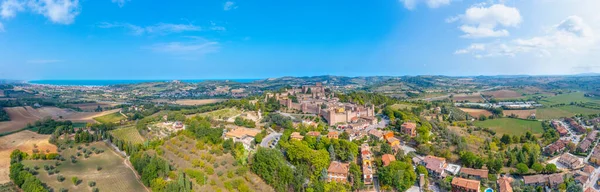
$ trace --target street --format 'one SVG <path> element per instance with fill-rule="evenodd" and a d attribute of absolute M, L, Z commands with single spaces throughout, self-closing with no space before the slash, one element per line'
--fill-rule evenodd
<path fill-rule="evenodd" d="M 261 147 L 270 148 L 270 146 L 269 145 L 272 140 L 280 138 L 282 135 L 282 133 L 272 132 L 274 133 L 271 133 L 264 138 L 263 139 L 261 143 Z"/>

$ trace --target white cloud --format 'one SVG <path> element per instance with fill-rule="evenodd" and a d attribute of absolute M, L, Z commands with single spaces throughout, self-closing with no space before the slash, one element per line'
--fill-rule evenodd
<path fill-rule="evenodd" d="M 517 27 L 522 21 L 520 13 L 518 9 L 513 7 L 508 7 L 502 4 L 495 4 L 488 7 L 484 7 L 485 4 L 477 4 L 467 9 L 464 14 L 452 17 L 446 19 L 446 22 L 451 23 L 458 21 L 464 24 L 458 28 L 465 33 L 462 37 L 467 38 L 475 38 L 496 37 L 509 36 L 509 32 L 505 29 L 495 29 L 499 26 L 506 27 Z"/>
<path fill-rule="evenodd" d="M 171 55 L 177 58 L 184 59 L 195 59 L 203 56 L 207 54 L 217 52 L 220 48 L 218 42 L 213 41 L 209 41 L 205 39 L 198 37 L 193 36 L 189 38 L 194 39 L 189 42 L 172 42 L 155 44 L 148 47 L 143 47 L 144 49 L 148 49 L 158 53 L 163 53 Z"/>
<path fill-rule="evenodd" d="M 6 0 L 2 2 L 0 6 L 0 16 L 5 19 L 9 19 L 15 17 L 17 12 L 25 10 L 24 9 L 24 2 L 17 0 Z"/>
<path fill-rule="evenodd" d="M 119 7 L 123 7 L 127 1 L 130 1 L 128 0 L 110 0 L 114 3 L 116 3 Z"/>
<path fill-rule="evenodd" d="M 234 9 L 237 9 L 237 5 L 235 5 L 235 3 L 231 1 L 226 1 L 228 2 L 225 2 L 224 6 L 224 10 L 227 11 Z"/>
<path fill-rule="evenodd" d="M 543 57 L 551 56 L 555 53 L 586 53 L 593 49 L 597 42 L 597 40 L 594 36 L 591 27 L 585 23 L 581 17 L 577 16 L 569 16 L 558 24 L 554 26 L 544 35 L 527 38 L 519 38 L 508 41 L 498 41 L 485 44 L 479 49 L 470 48 L 476 44 L 473 44 L 466 48 L 457 50 L 454 54 L 472 54 L 476 57 L 487 57 L 508 56 L 513 57 L 519 54 L 530 53 L 536 56 Z"/>
<path fill-rule="evenodd" d="M 79 13 L 80 9 L 78 0 L 30 0 L 28 3 L 28 7 L 33 11 L 46 17 L 51 21 L 55 23 L 62 24 L 69 24 L 73 23 L 75 18 Z"/>
<path fill-rule="evenodd" d="M 103 28 L 124 28 L 130 30 L 134 35 L 151 34 L 156 34 L 163 35 L 173 33 L 179 33 L 191 31 L 201 31 L 202 29 L 201 27 L 190 24 L 181 24 L 163 23 L 159 23 L 149 26 L 143 27 L 127 23 L 114 23 L 102 22 L 97 25 L 98 27 Z"/>
<path fill-rule="evenodd" d="M 416 8 L 417 4 L 424 2 L 425 3 L 431 8 L 437 8 L 441 6 L 450 4 L 451 2 L 451 0 L 398 0 L 403 3 L 405 7 L 406 8 L 410 10 Z"/>
<path fill-rule="evenodd" d="M 38 59 L 34 60 L 30 60 L 26 61 L 27 63 L 38 64 L 42 64 L 55 63 L 62 62 L 62 60 L 50 59 Z"/>

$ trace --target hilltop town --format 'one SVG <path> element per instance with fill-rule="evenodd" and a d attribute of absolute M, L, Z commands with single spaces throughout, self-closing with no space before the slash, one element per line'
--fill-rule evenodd
<path fill-rule="evenodd" d="M 600 100 L 590 91 L 600 79 L 596 78 L 577 79 L 578 84 L 565 84 L 560 82 L 574 80 L 569 77 L 555 78 L 556 85 L 566 86 L 558 89 L 544 84 L 521 84 L 532 79 L 503 79 L 502 84 L 495 78 L 458 78 L 425 76 L 408 78 L 370 77 L 374 82 L 356 84 L 357 78 L 328 77 L 267 79 L 246 83 L 220 82 L 188 83 L 177 81 L 106 86 L 73 86 L 39 85 L 15 82 L 3 85 L 0 100 L 2 108 L 0 127 L 4 158 L 0 167 L 2 189 L 10 191 L 79 191 L 83 189 L 95 191 L 370 191 L 501 191 L 599 191 L 600 153 L 598 142 L 600 119 Z M 190 95 L 193 91 L 208 86 L 201 95 Z M 398 83 L 409 85 L 407 89 L 397 89 Z"/>

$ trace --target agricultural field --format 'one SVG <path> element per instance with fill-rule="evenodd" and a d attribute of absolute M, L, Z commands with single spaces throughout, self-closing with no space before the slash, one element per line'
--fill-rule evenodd
<path fill-rule="evenodd" d="M 180 135 L 169 140 L 161 147 L 162 157 L 168 160 L 179 170 L 189 173 L 194 173 L 198 179 L 192 179 L 194 184 L 193 187 L 194 191 L 232 191 L 244 188 L 253 191 L 272 191 L 274 190 L 259 177 L 251 172 L 247 166 L 237 163 L 233 156 L 229 153 L 221 154 L 223 150 L 220 145 L 200 144 L 194 139 Z M 218 152 L 209 152 L 212 148 Z"/>
<path fill-rule="evenodd" d="M 471 102 L 482 102 L 486 101 L 482 98 L 480 94 L 475 93 L 473 94 L 459 94 L 453 95 L 451 99 L 456 102 L 464 102 L 462 101 Z"/>
<path fill-rule="evenodd" d="M 533 114 L 536 114 L 536 109 L 530 109 L 526 110 L 503 110 L 503 115 L 506 116 L 510 116 L 512 114 L 517 115 L 519 119 L 520 118 L 525 119 L 529 117 Z"/>
<path fill-rule="evenodd" d="M 133 126 L 128 126 L 130 127 L 117 128 L 119 129 L 111 130 L 110 132 L 112 136 L 118 138 L 119 140 L 123 140 L 127 142 L 130 142 L 134 144 L 141 144 L 145 141 L 144 137 L 140 135 L 139 131 Z"/>
<path fill-rule="evenodd" d="M 38 120 L 42 119 L 46 117 L 50 117 L 56 120 L 70 120 L 74 122 L 95 122 L 93 118 L 116 112 L 120 109 L 101 112 L 78 112 L 68 109 L 64 109 L 53 107 L 45 107 L 34 109 L 36 108 L 28 107 L 9 107 L 4 109 L 8 114 L 11 120 L 11 121 L 0 122 L 0 133 L 10 132 L 22 129 L 29 123 L 33 123 Z"/>
<path fill-rule="evenodd" d="M 458 108 L 461 110 L 467 113 L 475 118 L 477 118 L 481 115 L 483 115 L 487 117 L 491 116 L 492 114 L 491 112 L 485 109 L 480 109 L 462 108 Z"/>
<path fill-rule="evenodd" d="M 113 113 L 105 115 L 98 117 L 96 117 L 93 119 L 99 122 L 104 124 L 113 123 L 117 123 L 126 118 L 126 117 L 121 114 L 122 113 L 116 112 L 117 113 Z"/>
<path fill-rule="evenodd" d="M 556 95 L 557 96 L 550 97 L 540 100 L 540 103 L 544 105 L 564 104 L 568 104 L 572 102 L 582 102 L 584 103 L 589 102 L 597 104 L 600 104 L 600 99 L 588 97 L 585 97 L 583 92 L 571 92 L 573 93 L 568 93 Z"/>
<path fill-rule="evenodd" d="M 0 137 L 0 184 L 9 182 L 10 180 L 8 176 L 9 172 L 10 162 L 10 155 L 13 150 L 18 149 L 22 151 L 27 153 L 32 154 L 34 149 L 45 152 L 56 152 L 57 150 L 56 146 L 48 142 L 50 135 L 41 135 L 31 131 L 25 130 L 6 136 Z"/>
<path fill-rule="evenodd" d="M 496 135 L 500 136 L 505 134 L 512 135 L 522 135 L 529 131 L 534 134 L 543 134 L 543 129 L 540 121 L 535 121 L 518 119 L 510 118 L 498 118 L 496 119 L 489 119 L 485 121 L 478 121 L 474 122 L 475 126 L 483 127 L 492 129 L 492 130 L 496 131 Z"/>
<path fill-rule="evenodd" d="M 498 90 L 486 92 L 481 93 L 484 95 L 491 95 L 493 98 L 498 99 L 516 99 L 523 98 L 522 94 L 516 91 L 504 89 L 500 90 Z"/>
<path fill-rule="evenodd" d="M 409 110 L 418 106 L 413 104 L 407 103 L 397 103 L 395 104 L 394 104 L 390 107 L 396 110 L 401 109 L 407 109 Z"/>
<path fill-rule="evenodd" d="M 90 112 L 94 112 L 97 108 L 99 106 L 104 109 L 104 108 L 111 107 L 118 105 L 118 103 L 108 102 L 99 102 L 97 103 L 87 103 L 75 104 L 71 104 L 71 106 L 80 108 L 81 110 Z"/>
<path fill-rule="evenodd" d="M 243 112 L 238 109 L 234 108 L 224 108 L 226 109 L 222 109 L 214 111 L 204 113 L 189 115 L 185 116 L 188 117 L 193 117 L 197 115 L 204 117 L 209 117 L 213 119 L 225 121 L 229 121 L 230 119 L 233 123 L 233 118 L 241 114 Z"/>
<path fill-rule="evenodd" d="M 536 118 L 539 119 L 555 119 L 563 117 L 571 117 L 577 114 L 589 115 L 590 114 L 596 114 L 600 113 L 600 110 L 594 109 L 585 108 L 577 106 L 569 105 L 565 105 L 567 106 L 554 107 L 538 108 L 536 112 Z"/>
<path fill-rule="evenodd" d="M 137 178 L 136 174 L 132 168 L 126 163 L 127 161 L 115 152 L 103 142 L 96 142 L 86 146 L 83 144 L 73 146 L 73 148 L 66 147 L 60 153 L 67 161 L 57 161 L 61 164 L 56 166 L 57 160 L 24 160 L 23 163 L 26 167 L 32 167 L 37 166 L 42 168 L 46 165 L 52 165 L 56 167 L 55 170 L 59 170 L 59 173 L 50 175 L 43 169 L 38 169 L 39 173 L 37 176 L 40 180 L 56 190 L 63 188 L 69 191 L 91 191 L 92 187 L 88 186 L 89 181 L 97 182 L 95 186 L 101 191 L 148 191 Z M 82 155 L 77 157 L 77 153 L 83 153 L 83 150 L 93 151 L 92 148 L 104 151 L 99 153 L 92 153 L 87 159 Z M 74 185 L 70 178 L 77 177 L 80 181 L 79 185 Z M 64 176 L 65 180 L 61 182 L 57 179 L 58 175 Z M 68 158 L 72 156 L 76 156 L 76 162 L 74 163 Z M 78 150 L 78 146 L 83 147 Z"/>
<path fill-rule="evenodd" d="M 177 100 L 173 101 L 173 100 L 160 99 L 156 99 L 151 101 L 158 103 L 168 103 L 173 104 L 190 106 L 203 105 L 215 103 L 227 100 L 225 99 L 185 99 Z"/>

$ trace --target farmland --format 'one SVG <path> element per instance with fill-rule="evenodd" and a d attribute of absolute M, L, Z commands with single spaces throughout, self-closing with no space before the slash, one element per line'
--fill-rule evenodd
<path fill-rule="evenodd" d="M 238 163 L 230 153 L 221 154 L 222 150 L 221 145 L 200 144 L 195 140 L 181 135 L 166 141 L 162 148 L 164 152 L 162 156 L 170 161 L 177 169 L 188 172 L 195 172 L 196 174 L 206 176 L 206 180 L 198 180 L 194 179 L 194 191 L 231 191 L 235 188 L 239 190 L 245 188 L 254 191 L 273 191 L 273 189 L 269 186 L 260 178 L 256 175 L 250 172 L 246 166 Z M 221 151 L 216 153 L 208 153 L 211 148 Z"/>
<path fill-rule="evenodd" d="M 90 191 L 92 188 L 87 185 L 91 181 L 96 182 L 96 187 L 101 191 L 146 191 L 144 186 L 138 180 L 134 171 L 125 164 L 125 159 L 120 156 L 102 142 L 97 142 L 86 146 L 81 143 L 82 150 L 77 149 L 77 144 L 72 148 L 67 147 L 60 153 L 64 157 L 76 156 L 77 153 L 83 151 L 83 149 L 92 150 L 92 147 L 98 150 L 104 150 L 99 154 L 93 153 L 87 158 L 81 156 L 77 156 L 77 160 L 74 164 L 70 160 L 64 161 L 60 161 L 60 165 L 56 166 L 56 170 L 60 171 L 59 173 L 50 175 L 42 169 L 38 170 L 39 174 L 37 176 L 40 180 L 56 190 L 63 188 L 69 191 Z M 44 167 L 44 165 L 55 165 L 56 160 L 26 160 L 22 163 L 27 167 Z M 75 185 L 71 182 L 71 177 L 76 177 L 81 180 L 81 184 Z M 60 182 L 57 178 L 58 175 L 64 176 L 67 180 Z"/>
<path fill-rule="evenodd" d="M 476 118 L 477 118 L 481 115 L 483 115 L 487 117 L 492 115 L 493 114 L 489 111 L 484 109 L 480 109 L 462 108 L 458 108 L 461 110 Z"/>
<path fill-rule="evenodd" d="M 158 103 L 166 103 L 182 105 L 191 106 L 199 105 L 203 105 L 215 103 L 223 101 L 225 101 L 225 99 L 190 99 L 172 100 L 160 99 L 156 99 L 152 101 Z"/>
<path fill-rule="evenodd" d="M 527 110 L 503 110 L 503 115 L 505 116 L 509 116 L 513 114 L 518 116 L 518 118 L 520 118 L 525 119 L 529 117 L 533 114 L 536 114 L 536 110 L 534 109 L 529 109 Z"/>
<path fill-rule="evenodd" d="M 90 112 L 94 112 L 97 108 L 99 106 L 104 109 L 104 108 L 111 107 L 118 105 L 117 103 L 107 102 L 99 102 L 97 103 L 85 103 L 75 104 L 71 104 L 71 106 L 80 108 L 81 110 Z"/>
<path fill-rule="evenodd" d="M 213 119 L 216 119 L 226 121 L 233 117 L 234 117 L 242 113 L 243 112 L 235 108 L 224 108 L 226 109 L 221 109 L 214 111 L 203 113 L 191 115 L 187 115 L 187 117 L 192 117 L 198 115 L 204 117 L 209 117 Z"/>
<path fill-rule="evenodd" d="M 101 112 L 76 112 L 71 110 L 58 108 L 54 107 L 44 107 L 35 109 L 31 107 L 8 107 L 4 109 L 10 117 L 11 121 L 0 122 L 0 133 L 16 131 L 21 129 L 25 127 L 28 123 L 32 123 L 36 121 L 46 117 L 50 117 L 57 120 L 70 120 L 74 122 L 96 122 L 92 119 L 95 117 L 100 116 L 118 111 L 118 109 L 109 111 Z"/>
<path fill-rule="evenodd" d="M 125 115 L 124 117 L 121 113 L 118 112 L 114 112 L 116 113 L 113 113 L 105 115 L 98 117 L 96 117 L 93 119 L 99 122 L 104 124 L 111 123 L 117 123 L 122 120 L 125 119 Z"/>
<path fill-rule="evenodd" d="M 498 90 L 481 93 L 484 95 L 490 95 L 494 98 L 497 99 L 517 99 L 522 97 L 522 94 L 519 93 L 515 91 L 511 90 L 501 89 L 503 90 Z"/>
<path fill-rule="evenodd" d="M 8 172 L 9 174 L 10 158 L 10 154 L 13 150 L 17 149 L 31 154 L 33 151 L 33 149 L 37 149 L 41 151 L 56 152 L 57 149 L 55 145 L 50 144 L 48 141 L 50 135 L 41 135 L 27 130 L 1 137 L 0 138 L 0 184 L 5 183 L 9 181 Z"/>
<path fill-rule="evenodd" d="M 133 143 L 134 144 L 140 144 L 144 142 L 145 140 L 140 134 L 136 128 L 132 126 L 130 127 L 125 127 L 112 130 L 110 132 L 112 136 L 124 141 Z"/>
<path fill-rule="evenodd" d="M 484 121 L 478 121 L 474 122 L 475 125 L 481 127 L 489 128 L 496 131 L 497 135 L 501 135 L 505 134 L 512 135 L 520 135 L 524 134 L 528 131 L 534 134 L 543 134 L 543 129 L 541 125 L 541 122 L 537 121 L 525 120 L 510 118 L 499 118 L 497 119 L 491 119 Z"/>
<path fill-rule="evenodd" d="M 394 109 L 411 109 L 416 107 L 418 106 L 413 104 L 407 103 L 397 103 L 390 106 Z"/>
<path fill-rule="evenodd" d="M 476 93 L 474 94 L 459 94 L 453 95 L 452 100 L 456 101 L 457 102 L 464 102 L 462 101 L 471 102 L 483 102 L 484 100 L 481 96 L 481 95 Z"/>
<path fill-rule="evenodd" d="M 581 102 L 585 103 L 589 102 L 597 104 L 600 104 L 600 99 L 585 97 L 583 92 L 574 92 L 570 93 L 560 94 L 556 96 L 550 97 L 540 100 L 540 103 L 545 105 L 564 104 L 568 104 L 572 102 Z"/>
<path fill-rule="evenodd" d="M 564 117 L 571 117 L 577 114 L 582 114 L 587 115 L 592 114 L 596 114 L 600 113 L 600 110 L 580 107 L 578 106 L 567 105 L 565 106 L 555 107 L 541 108 L 537 109 L 536 117 L 539 119 L 554 119 Z"/>

